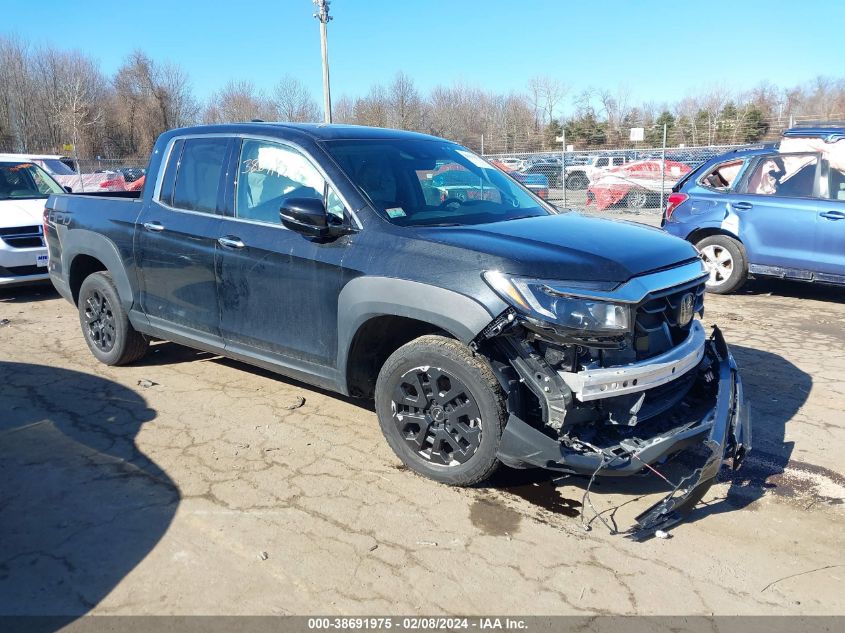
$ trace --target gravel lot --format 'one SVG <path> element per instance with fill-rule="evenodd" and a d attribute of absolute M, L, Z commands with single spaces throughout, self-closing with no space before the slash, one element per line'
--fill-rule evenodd
<path fill-rule="evenodd" d="M 248 366 L 167 343 L 156 343 L 146 359 L 130 367 L 110 368 L 96 363 L 82 340 L 75 310 L 46 286 L 0 292 L 0 614 L 317 614 L 845 614 L 845 476 L 845 291 L 779 282 L 755 282 L 733 297 L 708 297 L 705 322 L 720 324 L 739 362 L 753 410 L 755 447 L 741 472 L 713 488 L 700 507 L 666 539 L 637 543 L 611 533 L 596 519 L 585 532 L 581 517 L 585 479 L 553 479 L 542 471 L 503 471 L 486 487 L 454 490 L 404 471 L 383 440 L 370 404 L 337 397 Z M 622 531 L 666 488 L 655 476 L 596 484 L 591 504 Z"/>

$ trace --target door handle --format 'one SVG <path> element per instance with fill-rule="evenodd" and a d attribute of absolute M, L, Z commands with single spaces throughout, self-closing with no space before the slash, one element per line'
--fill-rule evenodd
<path fill-rule="evenodd" d="M 734 202 L 736 203 L 731 203 L 731 204 L 734 209 L 743 210 L 749 210 L 754 206 L 750 203 L 746 202 Z"/>
<path fill-rule="evenodd" d="M 839 211 L 830 211 L 828 212 L 824 212 L 820 213 L 820 216 L 829 219 L 834 220 L 845 219 L 845 212 Z"/>
<path fill-rule="evenodd" d="M 240 249 L 245 246 L 244 242 L 239 238 L 232 236 L 226 236 L 218 238 L 218 243 L 222 246 L 227 248 L 236 249 Z"/>
<path fill-rule="evenodd" d="M 143 225 L 144 229 L 154 232 L 159 232 L 163 231 L 165 227 L 161 223 L 157 222 L 145 222 Z"/>

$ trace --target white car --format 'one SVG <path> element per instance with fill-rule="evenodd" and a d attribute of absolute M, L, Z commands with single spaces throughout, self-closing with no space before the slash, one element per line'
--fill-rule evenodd
<path fill-rule="evenodd" d="M 71 192 L 126 191 L 126 183 L 122 173 L 114 171 L 106 171 L 90 173 L 79 173 L 74 169 L 72 159 L 61 155 L 37 154 L 0 154 L 0 161 L 25 161 L 35 163 L 50 175 L 63 187 L 69 187 Z"/>
<path fill-rule="evenodd" d="M 65 189 L 61 186 L 40 167 L 31 162 L 7 161 L 0 159 L 0 287 L 48 280 L 48 255 L 43 232 L 43 214 L 47 198 L 53 193 L 65 193 Z"/>
<path fill-rule="evenodd" d="M 567 189 L 585 189 L 595 180 L 612 168 L 620 166 L 627 162 L 626 157 L 619 155 L 595 155 L 587 158 L 585 164 L 569 165 L 565 166 L 565 185 Z"/>

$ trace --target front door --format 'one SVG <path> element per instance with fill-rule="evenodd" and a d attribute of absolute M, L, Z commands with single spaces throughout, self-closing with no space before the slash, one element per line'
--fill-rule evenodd
<path fill-rule="evenodd" d="M 817 154 L 780 154 L 762 157 L 752 168 L 737 192 L 729 195 L 729 210 L 735 214 L 739 236 L 745 246 L 751 264 L 804 271 L 812 270 L 816 258 L 815 249 L 817 215 L 819 158 Z"/>
<path fill-rule="evenodd" d="M 338 297 L 344 283 L 342 259 L 353 237 L 346 236 L 333 240 L 317 240 L 287 229 L 281 224 L 279 212 L 286 197 L 311 197 L 323 199 L 329 212 L 342 220 L 344 212 L 343 205 L 323 176 L 303 153 L 285 144 L 262 140 L 244 139 L 237 163 L 237 178 L 232 216 L 223 219 L 216 253 L 219 276 L 221 331 L 227 350 L 252 356 L 258 355 L 318 374 L 327 374 L 319 368 L 335 368 L 337 355 Z"/>
<path fill-rule="evenodd" d="M 219 328 L 219 312 L 214 257 L 222 219 L 220 215 L 225 166 L 231 140 L 217 136 L 174 141 L 160 188 L 138 219 L 135 247 L 139 273 L 140 305 L 153 326 L 169 332 L 218 345 L 222 344 Z"/>
<path fill-rule="evenodd" d="M 842 283 L 845 279 L 845 165 L 840 161 L 835 163 L 832 158 L 827 165 L 826 184 L 822 199 L 818 201 L 817 239 L 818 257 L 819 264 L 817 268 L 817 272 L 836 276 L 832 281 Z"/>

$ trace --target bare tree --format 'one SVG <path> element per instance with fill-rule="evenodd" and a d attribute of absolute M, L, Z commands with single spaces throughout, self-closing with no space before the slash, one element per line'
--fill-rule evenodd
<path fill-rule="evenodd" d="M 28 151 L 37 140 L 37 115 L 31 106 L 35 98 L 36 89 L 30 72 L 29 48 L 17 37 L 1 37 L 0 42 L 0 113 L 3 117 L 0 128 L 10 149 Z"/>
<path fill-rule="evenodd" d="M 389 101 L 384 87 L 380 85 L 373 85 L 367 96 L 357 99 L 354 106 L 354 114 L 356 121 L 363 125 L 379 127 L 385 127 L 388 125 Z"/>
<path fill-rule="evenodd" d="M 619 145 L 626 141 L 628 136 L 624 127 L 624 123 L 631 115 L 630 92 L 626 86 L 619 86 L 616 91 L 606 90 L 599 91 L 598 96 L 606 122 L 608 142 Z"/>
<path fill-rule="evenodd" d="M 553 120 L 557 118 L 558 112 L 558 107 L 569 91 L 568 87 L 559 81 L 546 75 L 533 76 L 529 81 L 528 85 L 531 102 L 538 116 L 539 123 L 544 126 L 549 124 Z"/>
<path fill-rule="evenodd" d="M 339 98 L 333 100 L 332 108 L 333 112 L 332 118 L 334 122 L 339 123 L 349 123 L 347 124 L 357 123 L 354 110 L 355 106 L 354 100 L 346 95 L 343 95 Z"/>
<path fill-rule="evenodd" d="M 249 81 L 237 81 L 231 80 L 219 91 L 212 96 L 203 116 L 203 120 L 207 123 L 242 122 L 257 119 L 273 119 L 274 108 L 268 99 Z"/>
<path fill-rule="evenodd" d="M 408 130 L 420 130 L 422 125 L 424 112 L 423 102 L 411 78 L 400 71 L 387 89 L 387 98 L 390 111 L 389 124 L 393 127 Z"/>
<path fill-rule="evenodd" d="M 301 81 L 289 75 L 285 75 L 275 86 L 273 94 L 272 104 L 275 109 L 276 115 L 279 121 L 300 122 L 319 121 L 321 117 L 320 109 L 307 88 Z"/>

